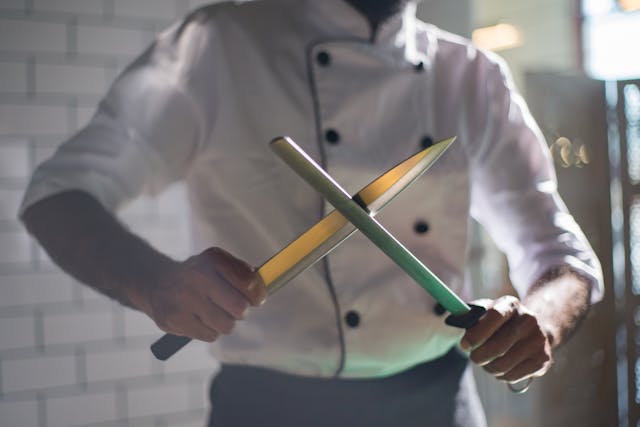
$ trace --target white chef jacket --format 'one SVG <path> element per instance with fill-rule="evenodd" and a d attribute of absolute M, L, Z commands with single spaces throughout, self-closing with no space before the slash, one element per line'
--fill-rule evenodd
<path fill-rule="evenodd" d="M 422 145 L 456 135 L 458 140 L 426 175 L 379 214 L 380 221 L 463 299 L 472 299 L 465 271 L 469 213 L 484 225 L 508 258 L 512 281 L 521 296 L 548 269 L 566 263 L 593 280 L 593 301 L 600 298 L 602 290 L 601 268 L 587 241 L 558 196 L 550 156 L 540 132 L 499 58 L 472 47 L 471 42 L 416 20 L 414 3 L 384 23 L 373 37 L 366 19 L 342 0 L 267 0 L 242 4 L 221 3 L 198 10 L 162 34 L 114 83 L 91 122 L 36 170 L 21 209 L 55 193 L 75 189 L 88 192 L 113 211 L 142 193 L 157 193 L 176 180 L 185 180 L 189 195 L 195 251 L 215 244 L 257 266 L 322 217 L 329 208 L 322 198 L 269 151 L 268 142 L 278 135 L 289 135 L 351 193 L 387 169 L 420 149 Z M 213 354 L 224 362 L 263 366 L 310 376 L 374 377 L 395 373 L 422 361 L 435 359 L 453 347 L 463 332 L 445 325 L 429 296 L 362 235 L 356 234 L 308 271 L 304 272 L 212 346 Z"/>

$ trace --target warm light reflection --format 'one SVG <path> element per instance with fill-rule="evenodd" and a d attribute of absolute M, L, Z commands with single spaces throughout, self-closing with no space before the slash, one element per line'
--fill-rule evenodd
<path fill-rule="evenodd" d="M 518 28 L 510 24 L 504 23 L 480 28 L 473 31 L 472 36 L 472 40 L 479 48 L 494 51 L 504 50 L 522 45 L 523 41 L 523 38 Z"/>
<path fill-rule="evenodd" d="M 550 147 L 550 149 L 552 156 L 562 168 L 576 167 L 580 168 L 584 167 L 590 163 L 590 155 L 587 147 L 579 138 L 573 141 L 566 137 L 562 136 L 556 139 Z"/>
<path fill-rule="evenodd" d="M 627 12 L 631 11 L 638 10 L 640 9 L 640 0 L 619 0 L 619 4 L 622 9 L 623 10 Z"/>

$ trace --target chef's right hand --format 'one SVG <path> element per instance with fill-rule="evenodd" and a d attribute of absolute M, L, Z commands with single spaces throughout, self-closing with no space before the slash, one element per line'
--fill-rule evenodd
<path fill-rule="evenodd" d="M 243 318 L 250 306 L 260 306 L 266 297 L 266 287 L 254 268 L 220 248 L 213 247 L 178 264 L 176 268 L 162 282 L 147 290 L 147 302 L 145 311 L 163 331 L 176 335 L 186 336 L 208 342 L 214 341 L 222 334 L 229 334 L 235 326 L 235 322 Z"/>

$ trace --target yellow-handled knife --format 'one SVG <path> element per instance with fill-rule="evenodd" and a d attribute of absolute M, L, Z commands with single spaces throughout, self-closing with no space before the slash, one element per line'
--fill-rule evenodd
<path fill-rule="evenodd" d="M 289 281 L 321 259 L 358 229 L 338 211 L 334 210 L 306 231 L 259 267 L 258 272 L 266 285 L 268 294 L 272 294 Z M 394 198 L 427 171 L 453 142 L 456 138 L 449 138 L 433 145 L 413 155 L 381 175 L 358 192 L 352 199 L 372 217 L 381 210 Z M 190 341 L 189 337 L 167 334 L 152 344 L 151 349 L 156 358 L 165 361 Z"/>

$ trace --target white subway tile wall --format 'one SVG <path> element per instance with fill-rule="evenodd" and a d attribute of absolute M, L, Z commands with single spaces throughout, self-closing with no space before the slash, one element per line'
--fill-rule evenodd
<path fill-rule="evenodd" d="M 0 222 L 6 221 L 7 222 L 17 222 L 15 212 L 17 212 L 19 206 L 21 201 L 23 191 L 18 189 L 0 189 Z"/>
<path fill-rule="evenodd" d="M 100 310 L 93 307 L 89 308 L 75 309 L 70 313 L 49 314 L 43 315 L 43 329 L 44 345 L 48 346 L 56 344 L 72 344 L 78 342 L 109 341 L 116 338 L 114 330 L 115 322 L 112 311 L 108 305 Z"/>
<path fill-rule="evenodd" d="M 205 344 L 191 344 L 174 360 L 164 363 L 154 360 L 147 347 L 161 334 L 154 323 L 142 314 L 123 307 L 78 283 L 55 267 L 46 254 L 25 232 L 16 217 L 22 195 L 35 166 L 52 154 L 60 143 L 84 125 L 94 113 L 97 103 L 119 72 L 153 40 L 154 35 L 191 10 L 212 1 L 202 0 L 0 0 L 0 426 L 62 427 L 88 425 L 157 427 L 164 426 L 190 427 L 203 425 L 206 418 L 206 384 L 218 365 L 208 354 Z M 186 217 L 188 210 L 182 186 L 177 183 L 156 199 L 143 198 L 127 206 L 120 215 L 123 220 L 161 250 L 180 258 L 188 256 L 190 243 Z"/>
<path fill-rule="evenodd" d="M 24 400 L 22 401 L 0 401 L 0 420 L 7 426 L 38 426 L 38 402 L 35 400 Z"/>
<path fill-rule="evenodd" d="M 29 263 L 31 256 L 31 245 L 27 233 L 22 230 L 17 230 L 15 231 L 0 231 L 0 264 L 25 264 Z"/>
<path fill-rule="evenodd" d="M 104 12 L 104 6 L 106 2 L 102 0 L 32 0 L 34 11 L 43 12 L 50 12 L 71 13 L 75 15 L 83 15 L 87 14 L 102 15 Z"/>
<path fill-rule="evenodd" d="M 70 64 L 36 64 L 35 71 L 35 92 L 43 94 L 66 94 L 70 93 L 85 94 L 104 94 L 107 89 L 107 72 L 104 67 Z"/>
<path fill-rule="evenodd" d="M 0 139 L 0 179 L 16 179 L 26 181 L 31 171 L 29 141 L 26 139 Z M 5 116 L 4 111 L 5 106 L 0 105 L 0 121 L 8 120 L 13 117 Z M 5 126 L 1 121 L 0 123 L 0 133 Z M 11 125 L 6 125 L 7 128 Z"/>
<path fill-rule="evenodd" d="M 31 357 L 25 357 L 23 356 L 15 358 L 7 357 L 0 362 L 0 367 L 2 370 L 2 380 L 1 384 L 3 392 L 3 396 L 10 396 L 14 392 L 27 391 L 25 390 L 36 392 L 40 390 L 54 389 L 61 386 L 68 386 L 77 384 L 81 379 L 78 373 L 75 348 L 69 355 L 57 356 L 53 356 L 39 355 Z"/>
<path fill-rule="evenodd" d="M 47 399 L 46 404 L 46 411 L 47 427 L 64 427 L 79 426 L 96 423 L 112 421 L 118 419 L 117 396 L 114 390 L 100 393 L 83 393 L 79 395 Z"/>
<path fill-rule="evenodd" d="M 106 381 L 140 377 L 147 377 L 162 370 L 161 363 L 155 360 L 146 347 L 143 346 L 139 348 L 128 348 L 120 350 L 91 352 L 86 354 L 86 377 L 88 382 Z"/>
<path fill-rule="evenodd" d="M 0 138 L 4 135 L 18 135 L 31 136 L 53 134 L 67 134 L 69 130 L 68 116 L 69 112 L 69 106 L 62 103 L 55 105 L 47 105 L 43 99 L 43 105 L 34 105 L 35 101 L 28 100 L 21 104 L 13 103 L 7 103 L 0 106 Z M 8 157 L 3 162 L 9 162 Z M 10 157 L 13 153 L 7 153 Z"/>
<path fill-rule="evenodd" d="M 133 389 L 128 391 L 129 412 L 130 416 L 135 417 L 152 416 L 167 413 L 185 412 L 191 409 L 189 399 L 190 389 L 190 384 L 166 384 L 161 386 L 153 386 L 146 388 Z"/>
<path fill-rule="evenodd" d="M 22 313 L 30 313 L 30 309 L 36 309 L 40 307 L 53 306 L 62 304 L 71 305 L 76 301 L 74 293 L 74 281 L 63 273 L 50 271 L 34 271 L 38 270 L 25 265 L 25 270 L 31 269 L 35 270 L 16 273 L 0 272 L 0 313 L 3 310 L 14 311 L 18 310 Z"/>
<path fill-rule="evenodd" d="M 15 94 L 24 94 L 27 90 L 27 71 L 28 67 L 26 63 L 22 62 L 4 61 L 0 63 L 0 83 L 0 90 L 2 93 Z"/>
<path fill-rule="evenodd" d="M 33 348 L 37 346 L 36 331 L 36 324 L 37 320 L 32 316 L 28 315 L 20 315 L 13 317 L 4 317 L 0 318 L 0 351 L 12 349 L 29 348 Z"/>
<path fill-rule="evenodd" d="M 11 17 L 9 18 L 0 18 L 0 52 L 4 52 L 18 54 L 39 54 L 52 53 L 65 54 L 68 50 L 68 26 L 67 19 L 59 19 L 58 22 L 51 22 L 31 17 L 24 19 Z"/>
<path fill-rule="evenodd" d="M 114 11 L 114 16 L 133 17 L 137 17 L 147 19 L 155 19 L 163 21 L 170 20 L 175 16 L 178 11 L 178 6 L 174 0 L 139 0 L 135 1 L 125 0 L 115 0 Z"/>
<path fill-rule="evenodd" d="M 138 54 L 149 42 L 151 32 L 141 30 L 136 28 L 118 27 L 109 27 L 102 25 L 77 25 L 77 50 L 79 55 L 84 54 L 94 56 L 128 56 Z"/>

